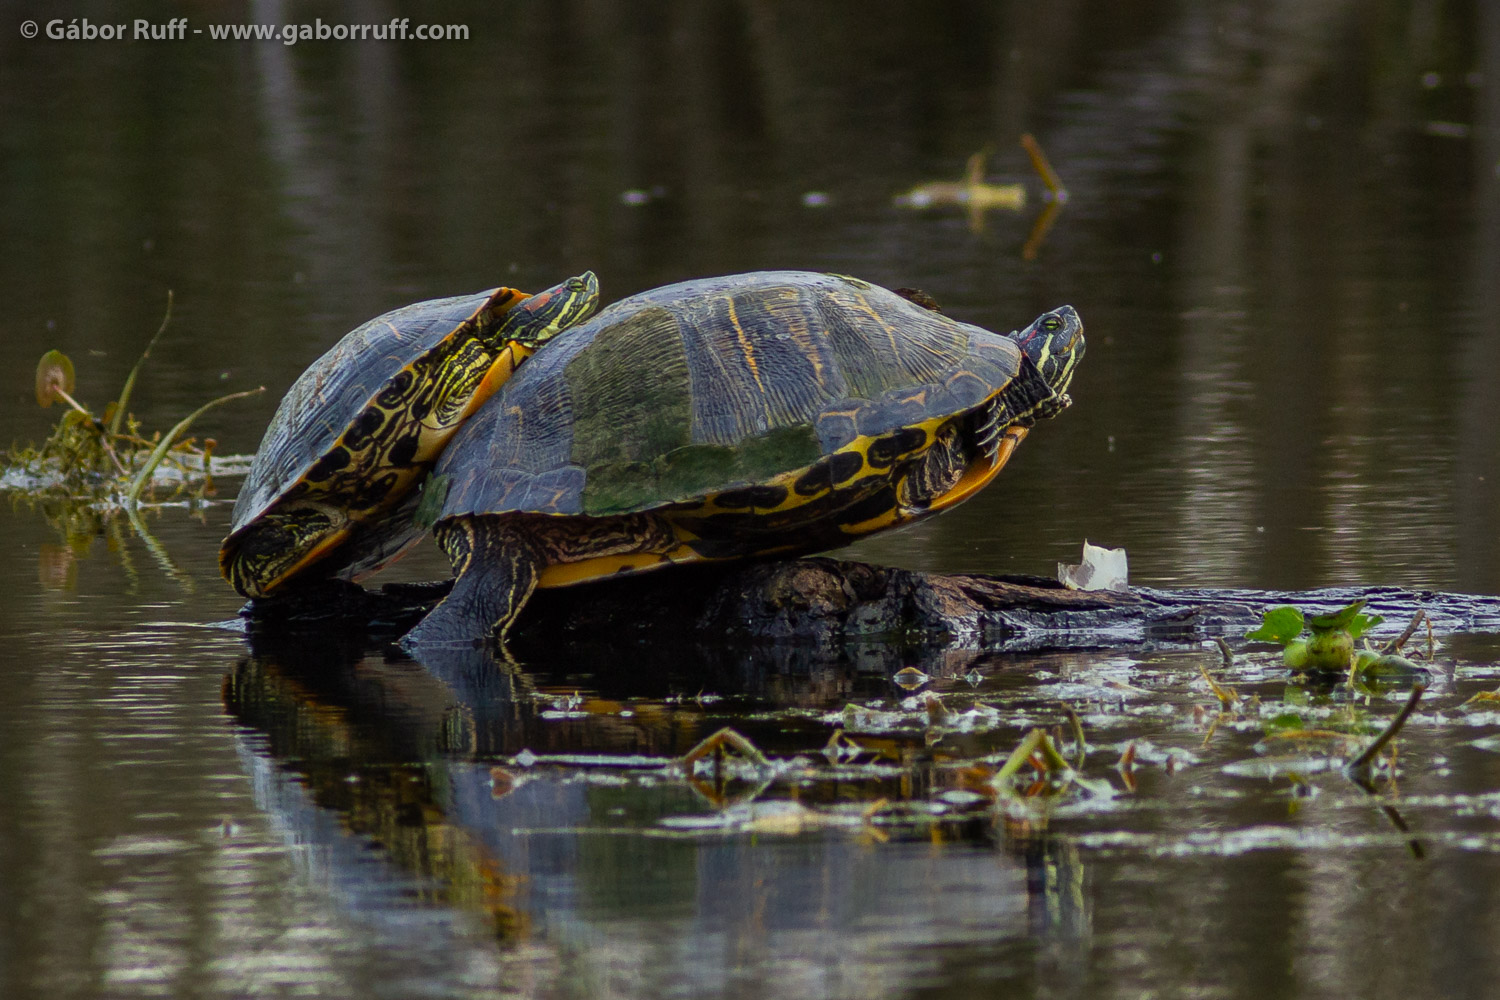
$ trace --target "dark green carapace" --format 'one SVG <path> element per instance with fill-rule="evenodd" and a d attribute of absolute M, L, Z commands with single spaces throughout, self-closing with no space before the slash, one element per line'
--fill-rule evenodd
<path fill-rule="evenodd" d="M 1082 324 L 1069 306 L 1043 316 L 1022 331 L 1004 336 L 960 322 L 886 289 L 842 276 L 801 272 L 760 272 L 669 285 L 622 300 L 542 349 L 455 437 L 435 470 L 451 484 L 435 532 L 461 577 L 452 597 L 412 633 L 414 642 L 469 638 L 506 627 L 532 586 L 549 587 L 698 560 L 802 553 L 830 548 L 950 507 L 987 484 L 1035 422 L 1068 406 L 1066 390 L 1083 349 Z"/>

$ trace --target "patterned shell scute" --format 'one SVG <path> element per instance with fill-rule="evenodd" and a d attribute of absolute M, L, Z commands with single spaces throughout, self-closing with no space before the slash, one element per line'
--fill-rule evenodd
<path fill-rule="evenodd" d="M 389 379 L 453 331 L 487 302 L 494 290 L 416 303 L 384 314 L 351 331 L 306 370 L 286 393 L 267 429 L 232 514 L 232 530 L 237 531 L 256 518 L 306 474 L 316 461 L 327 453 L 363 407 Z"/>
<path fill-rule="evenodd" d="M 625 298 L 542 349 L 457 434 L 436 469 L 451 478 L 443 516 L 517 511 L 602 516 L 643 510 L 765 482 L 778 475 L 805 469 L 861 436 L 872 437 L 971 409 L 1003 388 L 1021 368 L 1021 353 L 1011 340 L 922 308 L 887 290 L 833 275 L 800 272 L 761 272 L 680 283 Z"/>

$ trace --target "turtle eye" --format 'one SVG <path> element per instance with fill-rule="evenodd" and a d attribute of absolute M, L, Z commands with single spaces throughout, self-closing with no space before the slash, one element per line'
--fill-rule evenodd
<path fill-rule="evenodd" d="M 1061 329 L 1063 325 L 1062 321 L 1058 318 L 1054 316 L 1049 316 L 1040 323 L 1043 330 L 1050 333 L 1055 332 Z"/>

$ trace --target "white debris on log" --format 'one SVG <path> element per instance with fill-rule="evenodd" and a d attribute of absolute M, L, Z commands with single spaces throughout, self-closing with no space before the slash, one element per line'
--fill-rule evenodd
<path fill-rule="evenodd" d="M 1090 591 L 1123 591 L 1128 589 L 1128 569 L 1126 551 L 1122 548 L 1108 549 L 1093 545 L 1085 539 L 1083 546 L 1083 561 L 1077 565 L 1058 564 L 1057 579 L 1068 589 Z"/>

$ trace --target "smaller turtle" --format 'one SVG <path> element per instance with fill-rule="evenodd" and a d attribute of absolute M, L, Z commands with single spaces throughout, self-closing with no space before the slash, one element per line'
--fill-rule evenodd
<path fill-rule="evenodd" d="M 337 576 L 350 577 L 377 569 L 426 533 L 411 522 L 420 482 L 460 424 L 493 394 L 538 347 L 560 331 L 587 318 L 597 305 L 598 283 L 591 271 L 532 296 L 507 287 L 413 304 L 373 319 L 346 335 L 302 374 L 285 396 L 267 430 L 233 510 L 231 531 L 221 546 L 220 565 L 224 577 L 245 597 L 264 597 L 295 579 Z"/>
<path fill-rule="evenodd" d="M 622 300 L 574 329 L 527 365 L 456 434 L 429 479 L 423 504 L 457 576 L 452 592 L 405 638 L 406 646 L 460 643 L 506 633 L 532 591 L 696 561 L 796 555 L 830 549 L 950 508 L 988 484 L 1037 420 L 1053 416 L 1072 402 L 1065 392 L 1085 348 L 1081 321 L 1071 306 L 1049 311 L 1019 332 L 1004 336 L 944 316 L 920 293 L 899 294 L 849 277 L 801 272 L 760 272 L 668 286 Z"/>

